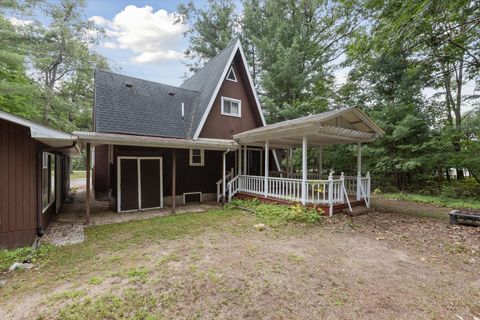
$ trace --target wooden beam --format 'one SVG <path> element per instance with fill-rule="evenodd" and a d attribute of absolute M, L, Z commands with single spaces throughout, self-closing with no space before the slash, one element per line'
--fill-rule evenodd
<path fill-rule="evenodd" d="M 88 225 L 90 224 L 90 207 L 91 187 L 91 169 L 90 171 L 91 165 L 91 147 L 90 143 L 86 143 L 86 184 L 85 205 L 85 224 Z"/>
<path fill-rule="evenodd" d="M 176 149 L 172 149 L 172 196 L 171 194 L 172 200 L 172 213 L 175 213 L 176 211 Z"/>

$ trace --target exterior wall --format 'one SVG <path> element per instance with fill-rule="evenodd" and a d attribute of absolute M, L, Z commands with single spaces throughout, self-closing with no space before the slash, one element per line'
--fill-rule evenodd
<path fill-rule="evenodd" d="M 204 150 L 204 166 L 189 166 L 189 149 L 176 149 L 176 195 L 179 196 L 186 192 L 201 192 L 206 195 L 216 193 L 216 183 L 222 176 L 222 151 Z M 172 191 L 171 187 L 172 181 L 172 155 L 173 149 L 163 148 L 131 147 L 132 146 L 114 146 L 114 163 L 111 167 L 110 173 L 113 196 L 116 197 L 117 193 L 117 157 L 122 156 L 147 157 L 163 157 L 163 188 L 164 204 L 169 204 Z M 227 171 L 235 166 L 235 161 L 234 152 L 230 152 L 227 156 Z M 115 203 L 112 207 L 117 207 Z"/>
<path fill-rule="evenodd" d="M 199 136 L 205 138 L 214 138 L 231 139 L 232 135 L 262 126 L 262 122 L 250 87 L 246 73 L 240 59 L 236 58 L 233 65 L 234 71 L 237 78 L 237 82 L 233 82 L 225 79 L 214 102 L 213 106 L 208 117 Z M 221 98 L 222 96 L 241 100 L 241 118 L 223 115 L 221 113 Z"/>
<path fill-rule="evenodd" d="M 37 153 L 38 143 L 31 139 L 28 128 L 2 120 L 0 120 L 0 248 L 12 247 L 30 244 L 35 237 L 37 224 L 36 219 L 37 197 Z"/>
<path fill-rule="evenodd" d="M 95 154 L 93 176 L 93 187 L 95 194 L 95 199 L 103 199 L 108 196 L 109 188 L 109 179 L 108 172 L 109 174 L 108 151 L 108 145 L 101 145 L 99 146 L 95 146 Z"/>
<path fill-rule="evenodd" d="M 55 182 L 56 188 L 61 188 L 55 190 L 56 199 L 44 213 L 40 214 L 37 222 L 37 212 L 40 212 L 42 163 L 41 151 L 48 147 L 31 138 L 28 128 L 0 119 L 0 249 L 30 245 L 36 237 L 38 227 L 45 230 L 53 219 L 55 214 L 60 207 L 69 190 L 69 178 L 70 158 L 65 155 L 56 156 L 56 174 L 58 178 Z"/>

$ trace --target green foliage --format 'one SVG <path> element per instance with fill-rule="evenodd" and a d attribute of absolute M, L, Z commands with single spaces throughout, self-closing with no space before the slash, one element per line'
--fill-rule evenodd
<path fill-rule="evenodd" d="M 250 200 L 233 199 L 229 205 L 230 208 L 241 207 L 251 209 L 260 220 L 268 225 L 275 226 L 282 225 L 289 222 L 297 222 L 313 224 L 319 222 L 324 212 L 319 208 L 310 208 L 297 203 L 291 205 L 273 204 L 268 204 L 260 202 L 257 198 Z"/>
<path fill-rule="evenodd" d="M 477 210 L 480 210 L 480 201 L 476 198 L 464 199 L 460 199 L 454 196 L 455 197 L 425 195 L 406 193 L 384 193 L 379 196 L 389 199 L 395 199 L 436 205 L 451 208 L 453 209 L 466 208 Z"/>
<path fill-rule="evenodd" d="M 7 270 L 14 262 L 22 262 L 26 260 L 30 261 L 31 263 L 35 263 L 37 260 L 42 259 L 48 256 L 52 249 L 52 246 L 48 245 L 44 245 L 36 249 L 29 247 L 24 247 L 16 249 L 10 250 L 0 250 L 0 272 Z"/>

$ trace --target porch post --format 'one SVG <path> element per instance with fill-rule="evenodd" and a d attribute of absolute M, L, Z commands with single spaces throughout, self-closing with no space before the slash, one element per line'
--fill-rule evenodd
<path fill-rule="evenodd" d="M 241 175 L 242 173 L 242 148 L 240 145 L 240 148 L 238 150 L 238 174 Z"/>
<path fill-rule="evenodd" d="M 289 151 L 290 164 L 289 173 L 292 174 L 293 172 L 293 148 L 290 148 Z M 292 176 L 288 176 L 289 179 Z"/>
<path fill-rule="evenodd" d="M 91 164 L 91 147 L 90 143 L 86 143 L 86 182 L 85 209 L 85 224 L 89 226 L 90 220 L 90 207 L 91 187 L 91 174 L 90 170 Z"/>
<path fill-rule="evenodd" d="M 361 200 L 361 158 L 361 142 L 358 142 L 357 145 L 357 194 L 356 198 L 357 200 Z"/>
<path fill-rule="evenodd" d="M 269 193 L 268 186 L 269 166 L 269 142 L 267 141 L 265 141 L 265 145 L 264 165 L 264 196 L 267 197 L 268 197 L 268 191 Z"/>
<path fill-rule="evenodd" d="M 319 160 L 318 158 L 319 162 L 319 175 L 321 176 L 323 171 L 323 146 L 320 146 L 319 149 Z M 322 178 L 320 177 L 319 177 L 320 180 Z"/>
<path fill-rule="evenodd" d="M 171 194 L 172 200 L 172 213 L 175 213 L 176 211 L 176 149 L 173 149 L 172 152 L 172 196 Z"/>
<path fill-rule="evenodd" d="M 243 165 L 244 166 L 243 173 L 245 176 L 247 173 L 247 147 L 245 144 L 244 148 L 244 152 L 243 157 L 244 158 Z"/>
<path fill-rule="evenodd" d="M 307 187 L 306 183 L 307 179 L 307 138 L 305 135 L 302 140 L 302 204 L 305 205 L 306 203 L 307 191 Z"/>
<path fill-rule="evenodd" d="M 222 203 L 224 204 L 226 203 L 225 198 L 226 194 L 225 190 L 226 186 L 226 154 L 230 151 L 228 150 L 224 152 L 223 151 L 222 162 Z"/>

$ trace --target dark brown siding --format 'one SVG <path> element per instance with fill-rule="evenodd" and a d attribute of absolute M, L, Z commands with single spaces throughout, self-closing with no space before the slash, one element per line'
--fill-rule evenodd
<path fill-rule="evenodd" d="M 228 80 L 224 81 L 214 102 L 214 104 L 199 136 L 206 138 L 216 138 L 231 139 L 232 135 L 262 126 L 261 118 L 253 96 L 243 64 L 241 63 L 241 59 L 237 56 L 234 61 L 234 70 L 237 78 L 237 82 L 233 82 Z M 221 98 L 222 96 L 241 100 L 241 118 L 226 116 L 221 114 Z"/>
<path fill-rule="evenodd" d="M 205 150 L 205 158 L 204 160 L 205 166 L 189 166 L 189 149 L 177 149 L 177 161 L 176 194 L 181 195 L 186 192 L 216 193 L 216 183 L 222 176 L 222 151 L 215 151 Z M 113 192 L 114 196 L 116 193 L 117 156 L 124 156 L 147 157 L 162 157 L 163 161 L 163 196 L 171 196 L 172 171 L 171 173 L 172 161 L 172 149 L 139 147 L 121 146 L 114 146 L 114 164 L 111 171 Z M 235 164 L 234 152 L 229 152 L 227 159 L 227 170 L 230 170 Z"/>
<path fill-rule="evenodd" d="M 94 180 L 93 178 L 94 185 L 95 197 L 98 199 L 105 198 L 108 194 L 109 186 L 108 179 L 109 181 L 108 174 L 108 145 L 101 145 L 99 146 L 95 146 L 94 173 Z"/>
<path fill-rule="evenodd" d="M 11 247 L 30 244 L 35 237 L 36 231 L 36 206 L 37 202 L 36 197 L 37 162 L 36 158 L 37 144 L 34 140 L 30 138 L 29 129 L 0 119 L 0 248 Z"/>

